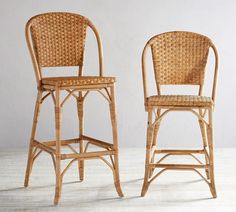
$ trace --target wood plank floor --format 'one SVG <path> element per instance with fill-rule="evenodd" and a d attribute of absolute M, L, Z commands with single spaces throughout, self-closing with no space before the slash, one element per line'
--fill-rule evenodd
<path fill-rule="evenodd" d="M 25 169 L 27 153 L 27 149 L 9 150 L 0 149 L 0 211 L 86 211 L 113 212 L 120 211 L 124 212 L 129 211 L 165 211 L 182 211 L 199 211 L 203 210 L 207 212 L 236 212 L 236 149 L 215 149 L 215 164 L 216 186 L 218 195 L 218 199 L 211 199 L 211 195 L 207 185 L 196 173 L 188 171 L 184 172 L 178 171 L 170 171 L 163 174 L 152 183 L 145 197 L 141 199 L 140 194 L 143 180 L 145 152 L 144 149 L 130 149 L 120 149 L 120 171 L 122 186 L 125 198 L 118 198 L 113 185 L 113 180 L 111 172 L 101 161 L 95 160 L 86 161 L 85 178 L 84 182 L 79 182 L 78 172 L 76 164 L 73 165 L 65 176 L 63 186 L 61 203 L 57 206 L 53 206 L 54 188 L 55 178 L 51 159 L 45 152 L 36 160 L 31 177 L 30 187 L 26 189 L 23 186 L 24 173 Z M 183 160 L 178 157 L 173 161 L 180 162 L 187 162 L 187 158 Z"/>

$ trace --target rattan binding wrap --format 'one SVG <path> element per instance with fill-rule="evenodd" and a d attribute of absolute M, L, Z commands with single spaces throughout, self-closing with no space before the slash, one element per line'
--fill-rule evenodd
<path fill-rule="evenodd" d="M 39 15 L 31 20 L 31 24 L 32 40 L 34 45 L 35 51 L 37 54 L 36 56 L 40 67 L 72 66 L 83 66 L 84 45 L 85 46 L 86 31 L 88 20 L 84 17 L 76 14 L 62 13 L 49 13 L 47 14 Z"/>
<path fill-rule="evenodd" d="M 151 45 L 155 75 L 156 80 L 159 85 L 164 84 L 183 84 L 202 85 L 204 82 L 204 78 L 205 68 L 207 60 L 209 49 L 211 45 L 211 40 L 205 36 L 195 33 L 187 32 L 178 31 L 174 32 L 169 32 L 158 35 L 151 39 L 148 43 Z"/>

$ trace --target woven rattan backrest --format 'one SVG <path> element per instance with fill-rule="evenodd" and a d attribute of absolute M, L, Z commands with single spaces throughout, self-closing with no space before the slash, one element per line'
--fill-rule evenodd
<path fill-rule="evenodd" d="M 152 50 L 152 54 L 155 74 L 156 81 L 159 85 L 164 84 L 177 84 L 202 85 L 204 81 L 205 68 L 207 60 L 209 49 L 211 45 L 211 40 L 205 36 L 190 32 L 183 32 L 178 31 L 174 32 L 169 32 L 158 35 L 152 38 L 149 42 Z"/>
<path fill-rule="evenodd" d="M 79 74 L 81 77 L 82 73 L 84 51 L 85 47 L 86 31 L 87 27 L 90 27 L 95 35 L 97 42 L 98 47 L 99 67 L 99 75 L 103 77 L 103 61 L 102 46 L 99 34 L 96 28 L 90 20 L 80 15 L 71 13 L 61 12 L 52 12 L 38 15 L 33 17 L 27 22 L 26 27 L 26 38 L 32 59 L 33 63 L 38 86 L 40 86 L 42 77 L 41 71 L 43 67 L 51 67 L 74 66 L 79 66 Z"/>
<path fill-rule="evenodd" d="M 87 25 L 88 21 L 85 17 L 79 15 L 67 13 L 48 13 L 33 17 L 30 21 L 30 29 L 32 37 L 33 44 L 37 59 L 40 67 L 72 66 L 78 66 L 82 65 L 83 61 L 83 57 Z"/>

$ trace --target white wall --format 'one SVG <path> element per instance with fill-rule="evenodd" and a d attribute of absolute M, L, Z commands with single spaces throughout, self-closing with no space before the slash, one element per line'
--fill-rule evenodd
<path fill-rule="evenodd" d="M 142 50 L 146 42 L 151 36 L 165 31 L 180 30 L 192 31 L 204 34 L 212 38 L 219 51 L 220 60 L 219 75 L 215 114 L 215 143 L 217 147 L 236 147 L 236 127 L 235 120 L 236 86 L 235 82 L 236 76 L 235 50 L 236 46 L 236 2 L 232 0 L 177 0 L 148 0 L 144 1 L 132 0 L 56 0 L 26 0 L 22 1 L 16 0 L 0 0 L 0 74 L 0 147 L 15 147 L 28 145 L 30 135 L 36 90 L 36 85 L 32 66 L 24 38 L 24 30 L 25 24 L 30 17 L 40 13 L 51 11 L 67 11 L 81 14 L 91 19 L 97 27 L 101 35 L 104 51 L 105 74 L 117 77 L 117 104 L 119 137 L 120 147 L 144 147 L 145 143 L 147 115 L 144 111 L 140 59 Z M 160 144 L 170 147 L 189 147 L 200 144 L 200 132 L 198 128 L 196 118 L 189 114 L 170 114 L 165 120 L 160 130 Z M 104 102 L 94 94 L 89 97 L 87 103 L 85 128 L 88 134 L 102 138 L 109 139 L 111 135 L 110 131 L 108 108 Z M 38 137 L 47 139 L 53 136 L 53 125 L 54 118 L 52 101 L 47 101 L 42 109 Z M 72 137 L 78 134 L 77 114 L 73 100 L 63 110 L 63 137 Z M 94 51 L 95 43 L 93 37 L 89 35 L 85 63 L 85 71 L 95 73 L 97 66 L 96 55 Z"/>

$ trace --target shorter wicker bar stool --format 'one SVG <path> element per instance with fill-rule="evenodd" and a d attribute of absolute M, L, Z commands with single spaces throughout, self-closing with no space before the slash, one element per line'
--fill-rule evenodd
<path fill-rule="evenodd" d="M 144 48 L 142 56 L 142 69 L 144 93 L 144 99 L 145 109 L 148 114 L 145 173 L 141 196 L 145 195 L 149 186 L 159 175 L 168 170 L 191 170 L 200 175 L 209 186 L 211 192 L 214 199 L 217 196 L 215 187 L 214 174 L 213 149 L 213 135 L 212 112 L 215 100 L 216 86 L 218 67 L 218 55 L 215 47 L 210 39 L 202 35 L 190 32 L 177 31 L 156 35 L 149 40 Z M 203 144 L 203 148 L 194 150 L 186 149 L 182 150 L 178 149 L 156 149 L 158 131 L 160 126 L 161 121 L 168 113 L 173 111 L 185 111 L 190 112 L 196 116 L 198 120 L 202 136 Z M 214 51 L 215 61 L 213 82 L 212 97 L 202 96 L 204 83 L 205 69 L 210 48 Z M 157 91 L 157 95 L 153 96 L 148 96 L 147 90 L 146 73 L 146 53 L 150 47 L 152 55 Z M 198 95 L 161 95 L 161 85 L 190 85 L 199 87 Z M 175 155 L 187 155 L 196 160 L 197 164 L 172 164 L 163 162 L 166 158 Z M 204 157 L 204 163 L 196 157 L 201 153 Z M 198 170 L 205 169 L 206 177 Z M 159 160 L 155 159 L 157 155 L 161 156 Z M 158 167 L 159 172 L 154 172 Z"/>
<path fill-rule="evenodd" d="M 103 63 L 102 46 L 98 32 L 90 20 L 82 16 L 77 14 L 58 12 L 41 14 L 33 17 L 28 22 L 26 26 L 26 39 L 33 63 L 37 82 L 38 94 L 36 102 L 31 136 L 28 157 L 24 186 L 27 187 L 29 183 L 29 179 L 34 161 L 38 157 L 41 152 L 47 152 L 52 158 L 56 175 L 56 182 L 54 204 L 58 204 L 61 195 L 62 181 L 64 175 L 68 169 L 74 162 L 78 163 L 79 176 L 81 181 L 84 179 L 84 160 L 93 159 L 100 159 L 112 170 L 116 191 L 121 198 L 123 195 L 120 185 L 118 158 L 118 152 L 117 129 L 115 105 L 115 77 L 103 77 Z M 96 91 L 107 100 L 109 104 L 113 139 L 113 143 L 103 141 L 84 135 L 84 100 L 91 91 Z M 45 99 L 51 95 L 55 108 L 55 140 L 47 141 L 40 141 L 36 140 L 36 129 L 41 106 Z M 66 102 L 70 97 L 75 98 L 77 104 L 79 124 L 78 137 L 65 140 L 61 139 L 61 115 L 62 108 Z M 89 26 L 95 35 L 98 47 L 99 65 L 99 76 L 83 76 L 82 71 L 83 66 L 86 31 Z M 78 71 L 78 76 L 60 77 L 43 77 L 42 68 L 53 67 L 70 67 L 76 66 Z M 67 159 L 71 161 L 62 170 L 61 161 Z M 100 150 L 88 151 L 88 147 L 93 145 L 101 149 Z M 64 147 L 71 151 L 69 154 L 62 151 Z M 63 91 L 67 95 L 63 98 L 60 97 Z M 78 150 L 74 145 L 78 143 Z"/>

